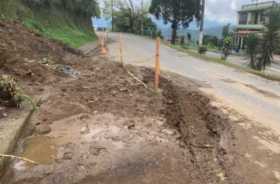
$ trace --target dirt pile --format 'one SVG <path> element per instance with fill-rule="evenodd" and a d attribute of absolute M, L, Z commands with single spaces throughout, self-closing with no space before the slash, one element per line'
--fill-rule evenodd
<path fill-rule="evenodd" d="M 173 77 L 163 77 L 161 84 L 162 91 L 158 93 L 147 89 L 128 74 L 126 70 L 119 64 L 98 56 L 81 58 L 68 51 L 63 46 L 44 39 L 33 33 L 24 29 L 18 23 L 1 23 L 0 28 L 0 38 L 4 40 L 1 44 L 1 58 L 5 61 L 1 68 L 0 73 L 7 73 L 16 77 L 23 88 L 29 95 L 41 97 L 40 107 L 32 119 L 28 133 L 20 142 L 16 153 L 34 160 L 41 164 L 32 167 L 20 161 L 13 162 L 2 180 L 3 184 L 35 184 L 77 183 L 81 184 L 94 183 L 159 183 L 163 184 L 176 183 L 191 183 L 195 184 L 208 183 L 243 183 L 238 179 L 231 180 L 227 171 L 228 156 L 227 147 L 231 146 L 227 140 L 232 138 L 227 118 L 221 113 L 210 105 L 210 100 L 199 92 L 197 86 L 188 80 L 184 78 L 185 85 L 173 82 Z M 150 69 L 127 66 L 125 67 L 150 87 L 153 82 L 153 73 Z M 46 135 L 42 137 L 40 127 L 44 127 Z M 66 75 L 64 70 L 71 73 L 76 75 Z M 46 147 L 41 148 L 44 142 Z"/>
<path fill-rule="evenodd" d="M 28 80 L 34 82 L 45 82 L 50 79 L 48 79 L 48 74 L 51 75 L 54 73 L 48 68 L 48 65 L 57 64 L 64 64 L 67 60 L 64 55 L 71 57 L 76 57 L 80 55 L 80 52 L 67 46 L 57 42 L 49 40 L 30 30 L 26 28 L 17 22 L 2 22 L 1 20 L 0 25 L 0 73 L 10 74 L 19 80 Z"/>
<path fill-rule="evenodd" d="M 0 21 L 0 75 L 9 75 L 21 83 L 21 87 L 25 93 L 32 96 L 40 94 L 44 89 L 42 88 L 42 84 L 48 85 L 58 80 L 65 75 L 65 71 L 60 71 L 65 65 L 66 62 L 71 68 L 71 60 L 77 60 L 82 57 L 82 53 L 63 44 L 52 40 L 49 40 L 26 28 L 20 22 L 14 22 Z"/>

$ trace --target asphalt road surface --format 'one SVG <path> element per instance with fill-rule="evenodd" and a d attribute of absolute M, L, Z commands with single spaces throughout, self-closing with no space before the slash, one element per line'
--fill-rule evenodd
<path fill-rule="evenodd" d="M 268 80 L 255 75 L 244 72 L 225 66 L 205 61 L 192 57 L 185 53 L 180 52 L 167 46 L 162 43 L 160 52 L 162 69 L 170 71 L 191 78 L 204 84 L 201 90 L 214 97 L 217 101 L 247 117 L 249 119 L 255 121 L 280 133 L 280 83 L 278 82 Z M 154 66 L 155 45 L 155 41 L 150 39 L 129 34 L 122 34 L 123 43 L 124 63 L 145 66 Z M 110 33 L 109 37 L 111 41 L 109 45 L 109 56 L 117 60 L 119 59 L 119 34 L 114 33 Z"/>

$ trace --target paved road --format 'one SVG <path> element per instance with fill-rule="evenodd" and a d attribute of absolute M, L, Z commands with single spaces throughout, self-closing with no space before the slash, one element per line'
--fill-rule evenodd
<path fill-rule="evenodd" d="M 280 83 L 264 79 L 260 77 L 225 66 L 205 61 L 192 57 L 185 53 L 179 52 L 164 45 L 161 45 L 161 65 L 164 70 L 168 70 L 196 80 L 204 83 L 206 87 L 202 87 L 201 90 L 211 95 L 224 105 L 236 110 L 241 114 L 246 116 L 250 119 L 258 122 L 275 130 L 280 133 Z M 131 64 L 149 66 L 153 66 L 153 57 L 155 49 L 155 45 L 154 41 L 150 39 L 128 34 L 123 35 L 124 54 L 125 62 Z M 110 43 L 109 48 L 111 57 L 119 58 L 119 50 L 118 35 L 113 33 L 109 37 L 116 42 Z"/>
<path fill-rule="evenodd" d="M 227 61 L 244 67 L 248 67 L 249 63 L 250 62 L 248 57 L 244 56 L 231 55 L 228 59 Z M 278 76 L 280 76 L 280 64 L 279 57 L 275 57 L 274 55 L 274 63 L 271 64 L 271 66 L 267 66 L 265 72 L 266 74 L 270 74 Z M 208 55 L 212 57 L 215 57 L 220 58 L 221 56 L 221 54 L 216 52 L 207 52 Z"/>

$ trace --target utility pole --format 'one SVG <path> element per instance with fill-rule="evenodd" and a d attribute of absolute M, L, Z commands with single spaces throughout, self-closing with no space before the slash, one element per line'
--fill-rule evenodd
<path fill-rule="evenodd" d="M 204 22 L 205 6 L 205 0 L 200 0 L 201 9 L 200 12 L 201 10 L 200 17 L 201 15 L 200 19 L 201 18 L 200 22 L 200 26 L 199 39 L 199 46 L 202 46 L 203 45 L 204 29 Z"/>
<path fill-rule="evenodd" d="M 144 1 L 142 0 L 141 3 L 141 11 L 140 9 L 141 13 L 140 11 L 141 17 L 141 35 L 143 35 L 144 31 Z"/>
<path fill-rule="evenodd" d="M 112 29 L 112 33 L 114 30 L 114 0 L 111 0 L 111 19 Z"/>

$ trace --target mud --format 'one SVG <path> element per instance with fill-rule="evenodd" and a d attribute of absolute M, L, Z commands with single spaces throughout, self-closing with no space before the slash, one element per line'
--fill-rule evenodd
<path fill-rule="evenodd" d="M 45 183 L 78 183 L 82 184 L 93 183 L 183 183 L 204 183 L 208 181 L 213 183 L 226 182 L 226 175 L 223 165 L 225 158 L 227 144 L 222 145 L 222 137 L 230 132 L 229 125 L 223 114 L 219 114 L 210 104 L 210 100 L 199 92 L 196 86 L 190 83 L 186 88 L 173 83 L 171 79 L 162 78 L 161 92 L 157 93 L 146 89 L 126 73 L 121 65 L 98 57 L 84 61 L 73 66 L 82 73 L 78 79 L 69 77 L 49 86 L 52 90 L 48 97 L 33 118 L 32 123 L 36 126 L 43 124 L 50 124 L 52 131 L 44 138 L 34 133 L 22 140 L 23 150 L 17 149 L 18 154 L 37 161 L 40 165 L 31 167 L 17 160 L 13 163 L 4 177 L 2 182 L 6 184 Z M 128 66 L 129 70 L 150 86 L 152 86 L 153 71 L 145 68 L 136 68 Z"/>
<path fill-rule="evenodd" d="M 2 50 L 1 59 L 5 61 L 0 71 L 15 76 L 25 92 L 34 97 L 41 97 L 39 110 L 35 113 L 21 140 L 13 154 L 23 156 L 38 162 L 38 165 L 31 165 L 19 160 L 13 160 L 1 179 L 0 184 L 72 184 L 109 183 L 134 184 L 146 183 L 171 184 L 238 183 L 246 183 L 243 179 L 244 175 L 237 173 L 238 166 L 233 168 L 236 155 L 233 151 L 235 140 L 231 127 L 232 123 L 225 114 L 216 107 L 211 105 L 211 100 L 199 91 L 199 86 L 189 80 L 175 75 L 163 74 L 159 91 L 155 92 L 153 88 L 153 73 L 151 69 L 128 66 L 124 69 L 120 64 L 92 53 L 86 53 L 91 57 L 83 57 L 59 44 L 45 39 L 23 28 L 17 23 L 0 23 L 1 29 L 0 35 L 10 36 L 11 40 L 5 38 L 4 46 L 11 45 L 17 49 L 19 55 L 15 60 L 11 49 Z M 52 131 L 44 136 L 38 135 L 35 129 L 41 125 L 50 126 Z M 128 74 L 127 69 L 150 87 L 147 89 Z M 15 34 L 18 28 L 24 41 L 18 45 L 19 39 Z M 66 72 L 57 70 L 57 66 L 69 66 Z M 36 48 L 32 47 L 33 44 L 40 44 Z M 44 59 L 47 52 L 49 57 Z"/>

